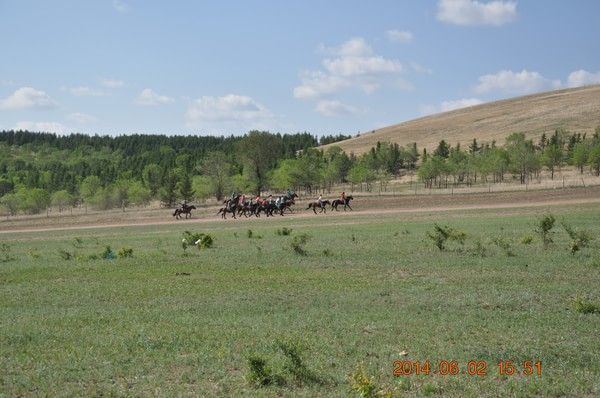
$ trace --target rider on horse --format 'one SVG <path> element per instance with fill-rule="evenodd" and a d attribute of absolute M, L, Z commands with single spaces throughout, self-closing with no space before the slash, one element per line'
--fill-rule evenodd
<path fill-rule="evenodd" d="M 343 204 L 344 202 L 345 204 L 346 196 L 344 191 L 343 191 L 340 196 L 340 198 Z"/>
<path fill-rule="evenodd" d="M 322 202 L 322 194 L 320 194 L 317 200 L 317 201 L 319 205 L 319 207 L 323 207 Z"/>

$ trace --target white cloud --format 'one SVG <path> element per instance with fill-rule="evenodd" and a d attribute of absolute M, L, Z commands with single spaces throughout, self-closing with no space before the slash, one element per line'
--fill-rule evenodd
<path fill-rule="evenodd" d="M 400 78 L 396 80 L 394 84 L 396 88 L 400 89 L 402 91 L 413 91 L 415 88 L 413 84 L 405 79 Z"/>
<path fill-rule="evenodd" d="M 75 87 L 72 87 L 67 90 L 73 95 L 76 96 L 88 96 L 97 97 L 107 95 L 101 90 L 91 88 L 87 86 L 79 86 Z"/>
<path fill-rule="evenodd" d="M 396 72 L 400 72 L 402 69 L 402 65 L 397 60 L 389 60 L 379 56 L 366 57 L 352 56 L 339 57 L 339 58 L 322 60 L 324 67 L 331 73 L 335 75 L 350 77 L 351 76 L 375 74 Z"/>
<path fill-rule="evenodd" d="M 401 43 L 408 43 L 412 42 L 413 38 L 413 33 L 409 31 L 389 30 L 386 33 L 388 40 L 392 42 Z"/>
<path fill-rule="evenodd" d="M 442 112 L 445 112 L 458 109 L 469 107 L 477 105 L 484 103 L 485 102 L 477 98 L 463 98 L 465 99 L 451 100 L 442 102 L 440 108 Z"/>
<path fill-rule="evenodd" d="M 18 89 L 10 96 L 4 99 L 0 100 L 0 109 L 47 109 L 56 107 L 58 104 L 43 91 L 37 90 L 31 87 L 23 87 Z"/>
<path fill-rule="evenodd" d="M 60 134 L 64 134 L 67 132 L 67 128 L 62 124 L 55 122 L 41 122 L 21 121 L 16 124 L 15 130 L 25 130 L 35 132 L 44 132 Z"/>
<path fill-rule="evenodd" d="M 322 100 L 318 102 L 315 111 L 325 116 L 336 116 L 354 114 L 358 112 L 358 109 L 352 106 L 343 103 L 337 100 Z"/>
<path fill-rule="evenodd" d="M 272 113 L 265 107 L 250 97 L 240 95 L 231 94 L 220 97 L 204 96 L 192 102 L 186 113 L 187 126 L 195 126 L 203 123 L 222 122 L 231 122 L 248 121 L 272 118 Z"/>
<path fill-rule="evenodd" d="M 88 124 L 93 123 L 97 121 L 97 118 L 91 115 L 83 113 L 72 113 L 67 116 L 67 119 L 73 122 L 80 124 Z"/>
<path fill-rule="evenodd" d="M 425 67 L 417 63 L 418 62 L 411 61 L 410 64 L 411 69 L 416 72 L 418 73 L 425 74 L 431 74 L 434 72 L 429 68 Z"/>
<path fill-rule="evenodd" d="M 500 1 L 498 0 L 486 2 L 474 0 L 440 0 L 438 3 L 438 11 L 437 16 L 439 20 L 450 23 L 460 25 L 490 25 L 499 26 L 513 21 L 517 16 L 517 3 L 514 1 Z"/>
<path fill-rule="evenodd" d="M 384 75 L 399 73 L 404 69 L 399 61 L 382 57 L 374 54 L 372 49 L 363 38 L 353 38 L 332 49 L 323 47 L 320 49 L 330 56 L 322 60 L 324 70 L 312 71 L 306 71 L 301 74 L 301 84 L 293 89 L 294 98 L 305 99 L 312 99 L 335 93 L 345 88 L 358 87 L 368 94 L 372 93 L 380 87 Z"/>
<path fill-rule="evenodd" d="M 101 83 L 104 87 L 111 88 L 118 88 L 123 86 L 124 84 L 124 82 L 120 80 L 106 78 L 102 78 L 104 79 L 101 79 Z"/>
<path fill-rule="evenodd" d="M 330 75 L 320 71 L 312 71 L 304 72 L 301 79 L 303 84 L 294 88 L 293 93 L 295 98 L 303 99 L 319 97 L 324 94 L 330 94 L 335 92 L 342 88 L 350 85 L 350 82 L 346 79 L 339 76 Z"/>
<path fill-rule="evenodd" d="M 141 92 L 135 101 L 136 105 L 149 106 L 153 106 L 171 103 L 174 102 L 174 99 L 170 97 L 158 94 L 152 90 L 147 88 Z"/>
<path fill-rule="evenodd" d="M 520 72 L 514 72 L 510 70 L 502 70 L 495 74 L 490 74 L 479 77 L 479 82 L 474 89 L 476 93 L 480 94 L 498 91 L 507 94 L 526 94 L 561 87 L 560 81 L 547 79 L 538 72 L 532 71 L 528 71 L 524 69 Z"/>
<path fill-rule="evenodd" d="M 567 83 L 569 87 L 576 87 L 595 84 L 600 84 L 600 71 L 595 73 L 590 72 L 583 70 L 578 70 L 569 74 L 568 78 Z"/>
<path fill-rule="evenodd" d="M 122 0 L 113 0 L 113 3 L 112 3 L 115 10 L 120 13 L 125 13 L 129 11 L 131 7 L 130 6 L 129 4 Z"/>
<path fill-rule="evenodd" d="M 419 109 L 422 115 L 428 115 L 442 112 L 446 112 L 458 109 L 466 108 L 484 103 L 481 99 L 475 98 L 463 98 L 463 99 L 443 101 L 440 105 L 421 105 Z"/>

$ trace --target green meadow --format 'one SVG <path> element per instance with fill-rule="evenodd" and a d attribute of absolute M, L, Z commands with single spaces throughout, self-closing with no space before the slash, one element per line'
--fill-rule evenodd
<path fill-rule="evenodd" d="M 438 396 L 600 396 L 600 210 L 596 204 L 574 208 L 554 207 L 549 210 L 557 219 L 545 248 L 535 226 L 547 210 L 531 209 L 461 211 L 416 214 L 342 215 L 209 222 L 0 235 L 0 396 L 342 396 Z M 394 360 L 431 362 L 431 374 L 393 376 Z M 429 237 L 435 225 L 450 226 L 454 234 L 466 234 L 464 241 L 448 239 L 442 252 Z M 211 234 L 214 240 L 211 248 L 181 247 L 184 230 Z M 573 240 L 560 225 L 562 221 L 593 239 L 572 252 Z M 441 360 L 456 360 L 461 372 L 456 375 L 433 374 Z M 477 376 L 462 373 L 471 359 L 487 363 L 487 375 Z M 541 362 L 541 374 L 523 375 L 522 364 L 526 361 Z M 497 363 L 511 360 L 517 371 L 512 375 L 500 375 Z"/>

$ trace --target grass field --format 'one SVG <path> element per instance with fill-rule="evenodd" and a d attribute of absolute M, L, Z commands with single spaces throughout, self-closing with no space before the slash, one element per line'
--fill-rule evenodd
<path fill-rule="evenodd" d="M 0 396 L 147 395 L 252 396 L 357 396 L 348 377 L 361 365 L 377 390 L 388 390 L 396 396 L 600 396 L 600 238 L 572 256 L 569 237 L 558 223 L 563 219 L 573 226 L 600 236 L 600 210 L 596 203 L 575 207 L 550 207 L 557 220 L 553 243 L 545 250 L 533 227 L 544 211 L 538 208 L 469 210 L 447 212 L 262 219 L 240 223 L 230 221 L 0 235 Z M 456 360 L 463 371 L 469 360 L 487 361 L 487 376 L 416 375 L 393 377 L 394 360 L 430 361 L 433 373 L 441 360 Z M 465 244 L 450 242 L 442 252 L 426 237 L 436 222 L 467 233 Z M 519 369 L 525 360 L 542 361 L 542 376 L 499 376 L 496 363 L 511 359 Z M 215 243 L 211 249 L 182 248 L 182 234 L 185 229 L 212 234 Z M 249 381 L 249 358 L 265 360 L 272 373 L 264 378 L 266 387 Z M 102 259 L 108 244 L 116 254 L 123 246 L 134 249 L 132 258 Z M 304 256 L 292 250 L 291 240 L 305 233 L 310 235 Z M 289 237 L 275 233 L 283 227 L 294 229 Z"/>

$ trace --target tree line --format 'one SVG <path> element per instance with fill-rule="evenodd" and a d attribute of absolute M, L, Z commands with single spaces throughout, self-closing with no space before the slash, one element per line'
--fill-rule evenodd
<path fill-rule="evenodd" d="M 521 133 L 511 134 L 501 147 L 494 142 L 479 144 L 475 138 L 468 147 L 451 146 L 443 139 L 432 153 L 419 149 L 416 143 L 404 146 L 380 142 L 361 156 L 345 153 L 336 145 L 323 150 L 315 147 L 349 137 L 342 135 L 317 138 L 307 133 L 281 135 L 262 131 L 252 131 L 243 136 L 215 137 L 149 135 L 136 135 L 113 137 L 76 134 L 67 136 L 23 131 L 0 131 L 0 206 L 8 213 L 38 213 L 51 206 L 63 211 L 77 205 L 100 209 L 145 205 L 158 198 L 164 206 L 173 206 L 179 201 L 203 200 L 212 197 L 221 200 L 233 191 L 258 194 L 268 190 L 281 191 L 291 189 L 312 192 L 325 189 L 330 190 L 340 183 L 353 184 L 353 189 L 372 190 L 377 183 L 382 190 L 396 177 L 413 171 L 427 188 L 482 182 L 502 182 L 511 177 L 524 184 L 537 177 L 545 167 L 552 175 L 566 165 L 575 166 L 583 174 L 586 170 L 600 176 L 600 126 L 592 136 L 559 129 L 549 136 L 545 134 L 536 142 Z"/>

